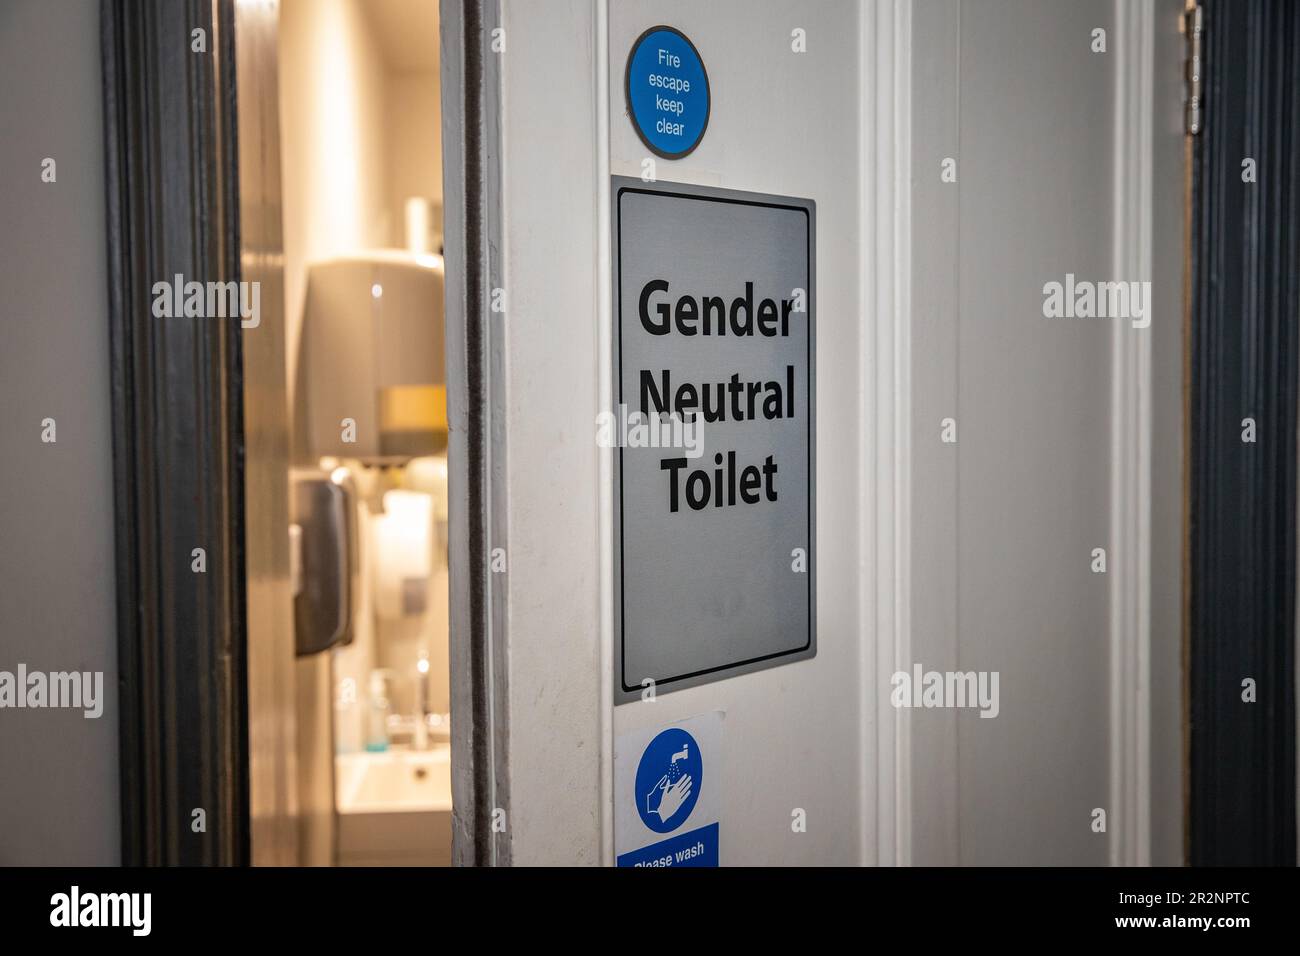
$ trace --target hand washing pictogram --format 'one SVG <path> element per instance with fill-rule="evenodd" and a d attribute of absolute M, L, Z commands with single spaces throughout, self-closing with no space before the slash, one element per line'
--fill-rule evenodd
<path fill-rule="evenodd" d="M 643 753 L 637 772 L 636 791 L 639 795 L 637 811 L 647 827 L 659 833 L 670 832 L 686 821 L 695 805 L 702 780 L 702 764 L 698 746 L 690 734 L 679 728 L 669 728 L 654 738 Z"/>

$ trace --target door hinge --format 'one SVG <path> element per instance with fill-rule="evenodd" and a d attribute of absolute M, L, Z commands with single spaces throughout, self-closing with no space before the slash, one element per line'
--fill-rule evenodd
<path fill-rule="evenodd" d="M 1186 45 L 1185 66 L 1185 131 L 1194 136 L 1202 131 L 1204 122 L 1203 103 L 1203 56 L 1204 14 L 1203 7 L 1197 5 L 1186 10 L 1183 15 L 1183 31 Z"/>

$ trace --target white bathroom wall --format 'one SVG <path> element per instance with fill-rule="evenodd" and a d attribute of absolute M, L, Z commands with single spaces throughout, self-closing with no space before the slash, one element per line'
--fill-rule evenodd
<path fill-rule="evenodd" d="M 388 149 L 388 209 L 393 226 L 389 244 L 405 247 L 404 211 L 407 197 L 422 197 L 435 201 L 441 210 L 442 196 L 441 106 L 440 78 L 436 68 L 426 71 L 389 71 L 386 82 L 388 97 L 386 118 Z M 437 44 L 436 31 L 429 42 Z M 426 0 L 432 7 L 435 0 Z"/>
<path fill-rule="evenodd" d="M 307 266 L 312 261 L 361 250 L 387 247 L 394 227 L 389 210 L 386 130 L 387 83 L 382 48 L 362 0 L 283 0 L 280 6 L 280 104 L 286 299 L 286 347 L 291 400 L 294 396 Z"/>
<path fill-rule="evenodd" d="M 102 716 L 87 720 L 79 710 L 2 710 L 0 722 L 0 865 L 116 865 L 120 857 L 114 512 L 110 399 L 99 6 L 79 0 L 13 0 L 0 5 L 0 203 L 5 218 L 0 240 L 0 437 L 5 464 L 0 507 L 0 669 L 12 672 L 20 661 L 32 670 L 102 672 L 104 697 Z M 57 442 L 41 443 L 42 421 L 55 418 Z M 56 182 L 41 182 L 42 162 L 47 157 L 56 160 Z"/>
<path fill-rule="evenodd" d="M 417 196 L 433 200 L 441 207 L 442 195 L 441 106 L 440 71 L 441 57 L 439 0 L 366 0 L 365 8 L 383 48 L 386 68 L 389 201 L 393 226 L 392 244 L 405 247 L 404 210 L 407 197 Z"/>

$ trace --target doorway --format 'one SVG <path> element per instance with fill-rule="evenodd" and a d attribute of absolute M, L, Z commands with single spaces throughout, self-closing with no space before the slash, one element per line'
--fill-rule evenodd
<path fill-rule="evenodd" d="M 436 0 L 281 0 L 278 27 L 279 119 L 283 197 L 286 370 L 292 468 L 289 473 L 291 591 L 294 610 L 294 678 L 300 861 L 311 865 L 451 864 L 450 674 L 448 640 L 448 445 L 445 347 L 438 5 Z"/>
<path fill-rule="evenodd" d="M 473 620 L 472 581 L 486 553 L 474 531 L 483 495 L 466 490 L 482 415 L 466 357 L 467 295 L 480 255 L 467 256 L 463 205 L 476 82 L 464 83 L 468 29 L 457 29 L 444 65 L 439 8 L 433 0 L 133 3 L 104 3 L 103 50 L 116 497 L 121 717 L 123 859 L 130 864 L 451 863 L 477 860 L 487 791 L 473 779 L 489 765 L 476 722 L 487 674 Z M 444 251 L 441 100 L 452 101 L 454 213 Z M 465 649 L 449 648 L 453 607 L 465 621 Z M 191 285 L 231 307 L 215 312 L 185 295 Z M 482 21 L 469 3 L 449 6 L 458 23 Z M 158 275 L 176 279 L 176 298 L 157 296 Z M 169 320 L 156 309 L 184 299 Z M 451 799 L 451 765 L 458 766 L 457 799 Z"/>
<path fill-rule="evenodd" d="M 416 2 L 194 2 L 174 13 L 124 14 L 104 31 L 141 62 L 109 62 L 109 175 L 135 211 L 137 175 L 159 216 L 111 215 L 116 371 L 128 370 L 116 412 L 123 689 L 124 830 L 147 848 L 139 862 L 447 862 L 444 835 L 457 862 L 615 862 L 620 822 L 638 805 L 618 797 L 617 768 L 628 739 L 706 714 L 725 713 L 727 757 L 711 781 L 730 801 L 719 825 L 726 863 L 1143 863 L 1181 860 L 1183 626 L 1190 628 L 1191 774 L 1226 766 L 1230 786 L 1264 796 L 1247 828 L 1266 847 L 1293 811 L 1294 357 L 1283 310 L 1245 327 L 1217 300 L 1202 301 L 1192 366 L 1181 367 L 1177 186 L 1182 127 L 1160 121 L 1178 105 L 1176 5 L 1080 5 L 1055 14 L 1018 0 L 955 16 L 975 3 L 807 5 L 794 25 L 783 5 L 709 7 L 665 0 L 653 13 L 688 37 L 719 86 L 706 137 L 689 155 L 649 157 L 622 97 L 629 54 L 654 23 L 636 4 L 538 6 L 445 1 L 422 51 L 437 51 L 448 156 L 442 176 L 424 164 L 401 186 L 392 143 L 419 134 L 400 111 L 401 53 Z M 586 438 L 612 399 L 614 237 L 608 185 L 622 176 L 681 187 L 794 197 L 818 204 L 818 283 L 818 653 L 784 668 L 616 701 L 612 450 Z M 263 310 L 251 327 L 147 322 L 149 279 L 182 271 L 202 281 L 261 281 Z M 1259 609 L 1271 711 L 1231 690 L 1237 723 L 1196 717 L 1196 686 L 1218 688 L 1240 663 L 1234 622 Z M 964 674 L 974 667 L 1008 691 L 1007 706 L 966 713 L 894 703 L 891 676 Z M 1274 397 L 1285 440 L 1260 469 L 1234 401 L 1184 409 L 1184 374 L 1194 397 L 1199 379 Z M 1238 748 L 1236 727 L 1258 734 L 1271 789 L 1204 747 Z M 1197 498 L 1226 465 L 1273 517 L 1243 526 L 1237 493 Z M 1227 552 L 1237 547 L 1271 604 L 1195 559 Z M 1094 314 L 1097 289 L 1152 286 L 1132 315 Z M 1209 161 L 1254 147 L 1208 131 L 1195 158 L 1202 187 Z M 207 66 L 159 50 L 194 29 L 209 31 Z M 440 751 L 455 771 L 452 797 L 421 804 Z M 1191 787 L 1191 817 L 1213 822 L 1218 771 Z M 1087 305 L 1065 322 L 1054 304 L 1078 275 Z M 158 409 L 181 392 L 174 416 L 198 427 L 179 441 Z M 1288 356 L 1276 370 L 1228 367 L 1257 353 Z M 1256 190 L 1252 224 L 1290 195 Z M 1207 222 L 1242 195 L 1201 195 Z M 772 83 L 781 100 L 721 95 Z M 208 813 L 207 838 L 190 837 L 187 814 Z M 196 90 L 192 105 L 150 95 L 177 87 Z M 739 601 L 704 608 L 726 625 Z M 1192 498 L 1171 492 L 1187 461 Z M 1294 180 L 1273 153 L 1270 183 Z M 1075 110 L 1080 76 L 1094 92 Z"/>

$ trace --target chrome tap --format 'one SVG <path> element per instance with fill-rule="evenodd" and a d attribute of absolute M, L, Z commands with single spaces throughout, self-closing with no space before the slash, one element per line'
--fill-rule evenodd
<path fill-rule="evenodd" d="M 417 662 L 415 731 L 412 744 L 415 750 L 425 750 L 430 748 L 430 742 L 428 729 L 428 718 L 430 693 L 428 685 L 429 673 L 429 662 L 427 652 L 422 650 L 419 654 Z"/>

